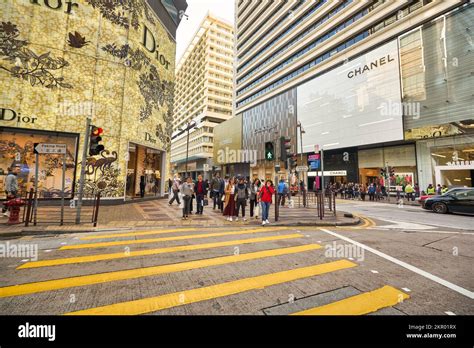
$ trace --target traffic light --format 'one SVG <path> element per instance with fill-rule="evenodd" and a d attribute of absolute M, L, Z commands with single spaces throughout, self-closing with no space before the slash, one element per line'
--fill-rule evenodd
<path fill-rule="evenodd" d="M 265 159 L 269 161 L 273 161 L 275 158 L 274 146 L 273 142 L 266 142 L 265 145 Z"/>
<path fill-rule="evenodd" d="M 389 169 L 390 177 L 394 177 L 395 175 L 395 171 L 393 167 L 389 167 Z"/>
<path fill-rule="evenodd" d="M 386 176 L 386 172 L 385 168 L 382 168 L 380 171 L 380 175 L 385 178 Z"/>
<path fill-rule="evenodd" d="M 287 160 L 291 155 L 290 151 L 291 149 L 291 138 L 287 137 L 281 137 L 280 140 L 280 147 L 281 155 L 280 153 L 281 162 L 282 160 L 285 164 L 285 168 L 286 166 Z"/>
<path fill-rule="evenodd" d="M 100 154 L 104 149 L 104 145 L 98 143 L 103 140 L 102 139 L 101 135 L 103 134 L 103 129 L 92 125 L 91 128 L 91 132 L 89 142 L 89 155 L 92 156 Z"/>

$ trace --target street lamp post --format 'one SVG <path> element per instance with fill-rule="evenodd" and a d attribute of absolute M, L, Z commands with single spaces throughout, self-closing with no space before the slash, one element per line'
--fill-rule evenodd
<path fill-rule="evenodd" d="M 298 121 L 297 126 L 297 131 L 299 127 L 300 135 L 300 151 L 301 149 L 300 160 L 301 164 L 299 165 L 303 166 L 303 144 L 302 137 L 305 132 L 302 127 L 302 125 L 300 121 Z M 303 172 L 303 206 L 306 207 L 306 193 L 307 181 L 307 177 L 306 173 L 308 172 Z"/>
<path fill-rule="evenodd" d="M 180 129 L 180 131 L 187 131 L 186 151 L 186 158 L 185 165 L 186 177 L 188 177 L 188 164 L 189 146 L 189 138 L 190 130 L 196 126 L 196 122 L 194 121 L 190 121 L 192 122 L 188 122 L 185 129 Z"/>

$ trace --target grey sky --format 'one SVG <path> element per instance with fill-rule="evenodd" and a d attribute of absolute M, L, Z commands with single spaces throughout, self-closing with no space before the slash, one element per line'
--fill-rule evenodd
<path fill-rule="evenodd" d="M 225 20 L 233 24 L 234 22 L 234 0 L 187 0 L 188 6 L 186 13 L 188 15 L 188 19 L 184 17 L 179 26 L 177 32 L 176 64 L 178 62 L 197 30 L 208 11 L 210 11 L 213 15 Z"/>

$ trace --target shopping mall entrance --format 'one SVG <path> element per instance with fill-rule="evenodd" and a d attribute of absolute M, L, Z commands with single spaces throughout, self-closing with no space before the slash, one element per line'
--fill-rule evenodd
<path fill-rule="evenodd" d="M 126 194 L 126 197 L 130 199 L 143 197 L 162 196 L 163 194 L 162 179 L 161 175 L 164 169 L 164 152 L 160 150 L 131 143 L 129 145 L 129 157 L 127 169 Z"/>

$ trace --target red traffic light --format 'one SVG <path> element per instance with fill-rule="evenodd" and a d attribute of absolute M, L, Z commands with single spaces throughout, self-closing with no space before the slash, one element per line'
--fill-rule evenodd
<path fill-rule="evenodd" d="M 98 127 L 94 127 L 92 130 L 92 135 L 95 136 L 99 136 L 103 134 L 103 128 Z"/>

